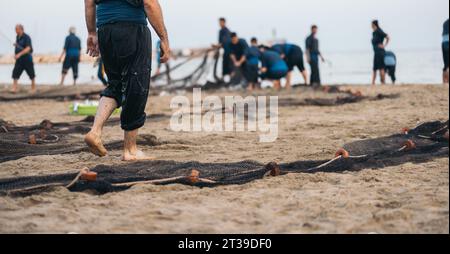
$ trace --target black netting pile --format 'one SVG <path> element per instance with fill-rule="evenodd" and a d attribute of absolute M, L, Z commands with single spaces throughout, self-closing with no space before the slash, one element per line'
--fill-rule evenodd
<path fill-rule="evenodd" d="M 75 87 L 71 86 L 55 87 L 39 90 L 38 88 L 38 92 L 34 94 L 31 94 L 27 92 L 11 93 L 8 91 L 4 91 L 0 92 L 0 101 L 16 101 L 36 99 L 43 99 L 66 100 L 72 100 L 76 99 L 80 100 L 85 99 L 91 99 L 98 98 L 101 92 L 105 88 L 98 86 L 84 85 L 86 86 L 77 86 Z"/>
<path fill-rule="evenodd" d="M 376 169 L 408 163 L 422 163 L 438 158 L 444 158 L 449 156 L 448 135 L 448 121 L 444 122 L 431 122 L 423 124 L 404 134 L 398 134 L 381 138 L 364 140 L 348 144 L 343 147 L 350 153 L 349 158 L 341 156 L 329 161 L 325 160 L 315 161 L 301 161 L 280 164 L 272 163 L 265 165 L 257 162 L 247 161 L 232 163 L 207 163 L 191 162 L 157 161 L 139 162 L 131 164 L 114 166 L 100 165 L 90 170 L 99 174 L 95 182 L 80 180 L 74 182 L 68 189 L 72 191 L 85 191 L 89 190 L 99 194 L 125 190 L 136 184 L 187 184 L 200 187 L 211 187 L 220 185 L 243 184 L 269 176 L 275 176 L 288 173 L 308 173 L 353 171 L 365 169 Z M 14 195 L 28 195 L 48 190 L 56 186 L 68 186 L 78 174 L 61 174 L 45 176 L 0 179 L 0 193 Z"/>
<path fill-rule="evenodd" d="M 6 122 L 0 119 L 0 163 L 18 159 L 29 156 L 68 154 L 84 152 L 89 152 L 83 140 L 82 135 L 89 132 L 93 121 L 93 117 L 87 117 L 85 120 L 68 123 L 53 123 L 45 119 L 41 124 L 30 126 L 15 126 L 14 124 Z M 141 135 L 138 140 L 139 144 L 145 146 L 154 146 L 165 144 L 152 135 Z M 123 145 L 123 141 L 113 141 L 104 145 L 109 150 L 115 150 L 122 149 Z M 149 115 L 149 121 L 156 121 L 165 119 L 169 116 L 163 115 Z M 106 122 L 110 126 L 119 124 L 120 120 L 116 118 Z"/>

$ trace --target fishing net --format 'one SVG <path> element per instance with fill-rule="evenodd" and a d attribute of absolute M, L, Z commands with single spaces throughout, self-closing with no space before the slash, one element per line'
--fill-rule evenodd
<path fill-rule="evenodd" d="M 94 118 L 88 117 L 83 120 L 69 123 L 53 123 L 48 120 L 43 120 L 40 124 L 31 126 L 18 126 L 0 119 L 0 163 L 18 159 L 29 156 L 67 154 L 85 152 L 89 151 L 83 140 L 82 135 L 89 132 Z M 144 146 L 157 146 L 167 143 L 152 135 L 141 135 L 138 139 L 138 144 Z M 123 141 L 113 141 L 104 145 L 109 150 L 118 150 L 123 148 Z M 148 115 L 149 121 L 156 121 L 165 119 L 169 116 L 157 114 L 159 115 Z M 119 124 L 120 120 L 116 118 L 108 121 L 106 125 L 110 126 Z"/>
<path fill-rule="evenodd" d="M 0 179 L 0 193 L 7 195 L 29 195 L 51 190 L 56 186 L 63 186 L 74 192 L 89 191 L 95 194 L 102 194 L 126 190 L 135 185 L 146 184 L 164 185 L 171 184 L 184 184 L 201 187 L 212 187 L 222 185 L 243 184 L 266 177 L 273 177 L 289 173 L 308 173 L 353 171 L 365 169 L 376 169 L 408 163 L 422 163 L 438 158 L 445 158 L 449 156 L 448 141 L 448 121 L 446 122 L 431 122 L 422 124 L 411 130 L 404 129 L 402 133 L 380 138 L 364 140 L 348 144 L 338 151 L 332 160 L 320 160 L 300 161 L 278 164 L 274 162 L 265 165 L 254 161 L 247 161 L 232 163 L 212 163 L 161 161 L 154 161 L 140 162 L 124 165 L 100 165 L 90 169 L 83 169 L 78 173 L 4 179 Z"/>

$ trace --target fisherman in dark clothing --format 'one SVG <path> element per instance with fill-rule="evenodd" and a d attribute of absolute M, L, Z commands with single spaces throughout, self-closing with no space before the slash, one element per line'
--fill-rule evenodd
<path fill-rule="evenodd" d="M 289 68 L 285 61 L 282 59 L 280 54 L 272 50 L 268 50 L 265 46 L 260 46 L 260 53 L 261 51 L 260 59 L 262 64 L 261 71 L 261 78 L 265 80 L 272 80 L 274 89 L 281 90 L 281 82 L 280 80 L 288 75 Z"/>
<path fill-rule="evenodd" d="M 64 85 L 64 81 L 69 69 L 72 69 L 73 75 L 74 85 L 76 85 L 76 81 L 78 77 L 78 68 L 80 60 L 81 54 L 81 42 L 79 38 L 75 34 L 76 31 L 74 27 L 69 28 L 69 35 L 66 37 L 64 46 L 63 51 L 59 59 L 60 63 L 64 57 L 64 59 L 61 79 L 60 86 Z"/>
<path fill-rule="evenodd" d="M 123 157 L 123 161 L 147 160 L 152 158 L 145 156 L 136 146 L 138 131 L 144 124 L 146 119 L 145 111 L 150 85 L 152 44 L 151 33 L 147 25 L 147 18 L 160 38 L 162 54 L 161 63 L 167 62 L 170 56 L 170 51 L 167 31 L 165 27 L 161 8 L 158 0 L 85 0 L 86 21 L 88 32 L 87 48 L 90 56 L 97 57 L 101 54 L 109 81 L 108 86 L 102 93 L 96 117 L 91 131 L 86 135 L 85 140 L 92 153 L 101 156 L 107 156 L 107 151 L 103 145 L 101 137 L 104 124 L 116 108 L 122 107 L 121 118 L 121 128 L 125 131 Z"/>
<path fill-rule="evenodd" d="M 447 19 L 444 24 L 443 27 L 443 34 L 442 49 L 444 62 L 443 77 L 443 82 L 444 84 L 448 84 L 449 82 L 449 20 Z"/>
<path fill-rule="evenodd" d="M 258 42 L 256 38 L 252 38 L 251 41 L 251 45 L 247 52 L 247 72 L 248 90 L 251 91 L 254 89 L 258 89 L 259 87 L 258 79 L 259 73 L 259 60 L 261 53 L 258 47 Z"/>
<path fill-rule="evenodd" d="M 373 33 L 372 44 L 374 52 L 374 60 L 372 80 L 372 85 L 375 85 L 377 73 L 378 70 L 380 74 L 381 83 L 385 85 L 385 66 L 384 61 L 385 53 L 385 49 L 389 43 L 390 37 L 381 29 L 377 20 L 373 20 L 372 25 Z"/>
<path fill-rule="evenodd" d="M 222 75 L 223 77 L 231 75 L 232 71 L 232 64 L 230 56 L 230 48 L 229 48 L 231 41 L 231 31 L 227 28 L 226 23 L 226 19 L 224 18 L 220 18 L 219 21 L 220 29 L 219 33 L 218 46 L 223 48 L 224 52 L 223 54 L 222 65 Z"/>
<path fill-rule="evenodd" d="M 325 60 L 322 55 L 319 49 L 319 41 L 316 37 L 318 28 L 315 24 L 311 28 L 311 35 L 307 37 L 306 42 L 306 52 L 307 58 L 311 68 L 310 84 L 314 86 L 320 86 L 321 84 L 320 72 L 319 67 L 319 58 L 324 62 Z"/>
<path fill-rule="evenodd" d="M 240 39 L 236 33 L 232 33 L 231 36 L 231 43 L 229 44 L 230 50 L 230 57 L 232 62 L 234 66 L 233 76 L 237 76 L 237 71 L 239 71 L 243 74 L 244 78 L 248 81 L 247 70 L 247 56 L 248 50 L 249 48 L 247 43 L 244 39 Z"/>
<path fill-rule="evenodd" d="M 385 64 L 385 69 L 386 73 L 390 76 L 391 79 L 393 84 L 397 83 L 396 82 L 396 71 L 397 59 L 395 54 L 391 51 L 386 51 L 385 54 L 384 62 Z"/>
<path fill-rule="evenodd" d="M 308 84 L 307 72 L 304 66 L 304 59 L 303 52 L 300 46 L 292 44 L 286 43 L 284 44 L 277 44 L 271 47 L 273 48 L 271 49 L 279 53 L 282 59 L 284 59 L 289 68 L 289 72 L 286 78 L 286 88 L 289 89 L 291 88 L 291 84 L 292 72 L 296 66 L 301 73 L 306 84 Z"/>
<path fill-rule="evenodd" d="M 18 81 L 22 74 L 24 70 L 31 80 L 31 92 L 34 93 L 36 92 L 35 77 L 35 73 L 33 60 L 32 55 L 33 51 L 32 42 L 30 36 L 25 33 L 23 25 L 19 24 L 15 28 L 17 34 L 15 46 L 15 60 L 16 60 L 12 75 L 13 81 L 13 86 L 11 92 L 15 94 L 18 90 Z"/>

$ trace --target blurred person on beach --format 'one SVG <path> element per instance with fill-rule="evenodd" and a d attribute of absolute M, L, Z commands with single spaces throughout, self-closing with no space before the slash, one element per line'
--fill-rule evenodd
<path fill-rule="evenodd" d="M 295 67 L 297 67 L 301 73 L 303 77 L 306 86 L 308 83 L 307 72 L 304 66 L 304 59 L 303 52 L 300 46 L 294 44 L 286 43 L 283 44 L 277 44 L 272 46 L 272 50 L 273 50 L 279 53 L 281 57 L 286 63 L 288 67 L 289 71 L 286 78 L 286 89 L 290 89 L 291 87 L 292 73 Z"/>
<path fill-rule="evenodd" d="M 258 46 L 258 42 L 257 38 L 252 38 L 250 42 L 251 44 L 247 52 L 246 59 L 247 57 L 247 67 L 248 89 L 249 91 L 253 91 L 254 89 L 258 89 L 260 88 L 258 80 L 259 76 L 259 61 L 261 53 Z"/>
<path fill-rule="evenodd" d="M 386 50 L 384 59 L 385 69 L 386 74 L 388 74 L 391 79 L 392 83 L 395 84 L 396 82 L 396 74 L 397 58 L 393 51 L 387 51 Z"/>
<path fill-rule="evenodd" d="M 306 52 L 307 60 L 311 68 L 310 84 L 314 86 L 319 86 L 321 85 L 321 81 L 319 65 L 319 58 L 324 62 L 325 60 L 320 51 L 319 46 L 319 41 L 317 38 L 318 27 L 314 24 L 311 28 L 311 32 L 310 36 L 307 37 L 306 42 Z"/>
<path fill-rule="evenodd" d="M 122 107 L 121 118 L 121 127 L 124 131 L 124 148 L 122 160 L 126 161 L 149 160 L 154 158 L 148 157 L 137 148 L 137 142 L 138 130 L 145 124 L 146 118 L 145 110 L 150 87 L 152 44 L 151 33 L 147 25 L 147 19 L 161 40 L 161 62 L 166 63 L 170 57 L 170 50 L 167 30 L 165 26 L 161 7 L 158 0 L 85 0 L 85 14 L 88 33 L 87 52 L 90 56 L 95 57 L 101 55 L 109 81 L 108 86 L 102 93 L 97 112 L 92 129 L 85 137 L 85 141 L 92 153 L 101 157 L 106 156 L 107 151 L 102 142 L 102 131 L 105 123 L 117 107 Z"/>
<path fill-rule="evenodd" d="M 60 63 L 64 57 L 60 86 L 63 86 L 66 77 L 69 70 L 72 69 L 73 75 L 73 85 L 76 85 L 76 81 L 78 77 L 78 72 L 81 55 L 81 41 L 76 35 L 76 30 L 74 26 L 69 29 L 69 35 L 66 37 L 63 50 L 59 59 Z"/>
<path fill-rule="evenodd" d="M 390 39 L 389 35 L 384 32 L 380 27 L 378 19 L 377 20 L 372 21 L 372 25 L 373 35 L 372 40 L 372 44 L 374 52 L 373 74 L 372 75 L 372 85 L 375 85 L 376 81 L 377 73 L 378 71 L 380 75 L 380 80 L 382 84 L 385 84 L 385 65 L 384 61 L 385 53 L 385 49 L 389 43 Z"/>
<path fill-rule="evenodd" d="M 259 47 L 261 53 L 260 58 L 262 66 L 261 69 L 261 78 L 264 80 L 269 80 L 273 82 L 273 86 L 275 90 L 281 90 L 281 79 L 287 77 L 289 70 L 288 66 L 279 53 L 268 48 L 264 46 Z"/>
<path fill-rule="evenodd" d="M 443 77 L 443 82 L 444 84 L 448 84 L 449 82 L 449 19 L 447 19 L 444 24 L 443 27 L 443 36 L 442 49 L 444 62 Z"/>
<path fill-rule="evenodd" d="M 242 75 L 240 75 L 241 73 L 244 77 L 246 81 L 248 81 L 247 62 L 247 55 L 249 47 L 247 42 L 245 40 L 238 37 L 237 33 L 232 33 L 231 36 L 231 42 L 229 46 L 230 50 L 230 57 L 234 67 L 232 74 L 233 77 L 238 77 Z"/>
<path fill-rule="evenodd" d="M 222 76 L 224 79 L 228 79 L 232 72 L 232 65 L 230 55 L 231 32 L 228 28 L 226 22 L 228 21 L 224 18 L 220 18 L 219 21 L 220 30 L 219 33 L 218 45 L 216 46 L 223 48 L 224 52 L 223 54 L 222 65 Z"/>
<path fill-rule="evenodd" d="M 18 82 L 24 70 L 29 77 L 31 81 L 31 92 L 36 93 L 35 74 L 34 65 L 32 56 L 33 50 L 31 37 L 25 33 L 23 25 L 19 24 L 15 26 L 16 36 L 16 42 L 14 43 L 15 49 L 15 60 L 16 60 L 12 75 L 13 81 L 13 86 L 11 90 L 12 93 L 17 93 L 19 85 Z"/>

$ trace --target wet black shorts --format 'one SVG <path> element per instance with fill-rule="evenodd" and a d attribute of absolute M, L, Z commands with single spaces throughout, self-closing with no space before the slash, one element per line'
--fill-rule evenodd
<path fill-rule="evenodd" d="M 442 48 L 444 63 L 444 69 L 442 70 L 447 71 L 449 68 L 449 43 L 444 43 L 442 44 Z"/>
<path fill-rule="evenodd" d="M 379 51 L 381 52 L 376 52 L 374 58 L 373 71 L 382 70 L 386 69 L 385 68 L 385 64 L 384 60 L 385 56 L 385 52 L 383 51 L 384 52 Z"/>
<path fill-rule="evenodd" d="M 296 66 L 298 68 L 300 72 L 303 72 L 305 70 L 304 61 L 303 52 L 300 47 L 296 46 L 294 46 L 291 50 L 291 51 L 287 57 L 286 55 L 286 62 L 288 66 L 289 72 L 293 71 Z"/>
<path fill-rule="evenodd" d="M 67 74 L 70 69 L 72 69 L 74 79 L 77 79 L 78 77 L 78 76 L 79 56 L 67 56 L 66 57 L 63 63 L 63 68 L 62 72 L 63 74 Z"/>
<path fill-rule="evenodd" d="M 23 56 L 16 61 L 13 71 L 12 78 L 15 80 L 21 79 L 20 78 L 24 70 L 26 72 L 30 79 L 34 79 L 35 77 L 35 73 L 33 60 L 31 55 L 25 55 L 27 56 Z"/>
<path fill-rule="evenodd" d="M 108 80 L 108 85 L 101 95 L 107 97 L 115 99 L 118 105 L 122 107 L 121 120 L 121 126 L 123 130 L 128 131 L 136 130 L 144 125 L 146 118 L 145 110 L 149 92 L 151 69 L 151 62 L 152 46 L 151 33 L 147 26 L 133 23 L 121 23 L 108 24 L 103 26 L 98 29 L 99 46 Z"/>

